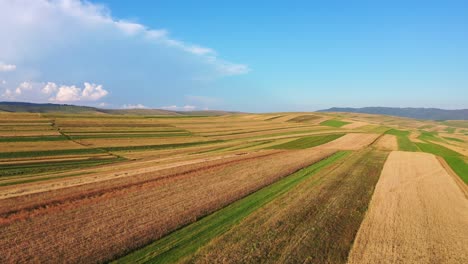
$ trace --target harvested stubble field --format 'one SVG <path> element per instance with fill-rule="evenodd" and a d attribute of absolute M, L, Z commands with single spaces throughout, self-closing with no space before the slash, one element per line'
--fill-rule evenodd
<path fill-rule="evenodd" d="M 468 263 L 468 258 L 467 246 L 468 242 L 468 201 L 458 185 L 453 180 L 433 155 L 422 153 L 398 152 L 392 152 L 389 157 L 383 169 L 381 177 L 371 202 L 369 211 L 359 231 L 355 244 L 351 253 L 349 263 Z"/>
<path fill-rule="evenodd" d="M 468 177 L 466 152 L 468 139 L 463 129 L 447 129 L 460 124 L 456 122 L 417 121 L 409 119 L 375 115 L 319 112 L 312 113 L 242 114 L 214 116 L 138 116 L 110 114 L 46 114 L 0 113 L 0 263 L 47 262 L 92 263 L 116 260 L 123 262 L 154 262 L 241 263 L 249 262 L 330 263 L 345 263 L 359 230 L 369 224 L 371 212 L 364 218 L 376 184 L 387 155 L 395 150 L 433 153 L 453 176 L 442 178 L 445 183 L 452 181 L 459 190 L 465 190 Z M 435 225 L 425 227 L 435 234 L 453 234 L 455 230 Z M 427 210 L 419 214 L 424 219 L 437 215 L 439 208 L 426 205 Z M 444 167 L 427 166 L 427 174 L 445 172 Z M 385 172 L 378 184 L 397 175 Z M 462 222 L 461 216 L 450 216 L 454 223 Z M 440 247 L 442 257 L 451 252 L 445 247 Z M 407 163 L 418 162 L 419 158 L 410 156 Z M 399 243 L 392 236 L 389 243 Z M 438 242 L 429 246 L 438 248 Z M 450 263 L 449 257 L 441 260 Z M 452 185 L 450 192 L 456 193 Z"/>

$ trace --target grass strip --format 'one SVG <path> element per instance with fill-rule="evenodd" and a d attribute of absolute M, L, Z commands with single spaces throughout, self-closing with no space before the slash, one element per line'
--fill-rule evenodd
<path fill-rule="evenodd" d="M 0 137 L 0 142 L 31 142 L 50 141 L 63 141 L 68 140 L 67 138 L 62 135 L 58 135 L 60 136 L 22 136 L 4 137 Z"/>
<path fill-rule="evenodd" d="M 419 151 L 418 146 L 409 139 L 409 137 L 410 131 L 406 131 L 394 129 L 389 129 L 385 134 L 395 135 L 397 137 L 397 141 L 399 149 L 399 150 L 406 151 L 410 151 L 415 152 Z"/>
<path fill-rule="evenodd" d="M 181 148 L 194 146 L 210 144 L 217 143 L 226 142 L 223 140 L 214 140 L 210 141 L 202 141 L 183 143 L 170 144 L 154 145 L 131 146 L 111 147 L 104 147 L 102 148 L 108 151 L 136 151 L 153 150 L 168 149 L 177 148 Z"/>
<path fill-rule="evenodd" d="M 340 121 L 342 120 L 338 120 L 332 119 L 334 120 L 327 120 L 320 123 L 320 125 L 329 126 L 338 128 L 343 126 L 347 124 L 350 124 L 350 122 Z"/>
<path fill-rule="evenodd" d="M 92 154 L 106 153 L 105 151 L 101 149 L 91 148 L 83 148 L 81 149 L 68 149 L 56 150 L 34 151 L 30 151 L 8 152 L 0 152 L 0 158 L 13 158 L 34 157 L 50 156 L 69 155 Z"/>
<path fill-rule="evenodd" d="M 336 161 L 348 155 L 349 152 L 338 152 L 327 158 L 298 171 L 242 199 L 237 201 L 222 209 L 205 217 L 194 223 L 184 227 L 141 249 L 119 259 L 114 263 L 173 263 L 188 255 L 193 253 L 216 237 L 226 232 L 233 226 L 238 223 L 253 212 L 279 196 L 285 193 L 304 180 Z"/>
<path fill-rule="evenodd" d="M 72 139 L 104 139 L 125 138 L 142 138 L 173 137 L 190 136 L 193 134 L 189 133 L 168 133 L 140 134 L 125 134 L 121 133 L 123 134 L 111 134 L 89 135 L 70 135 L 71 140 Z"/>
<path fill-rule="evenodd" d="M 437 132 L 420 131 L 421 133 L 419 137 L 418 135 L 418 139 L 425 141 L 432 141 L 445 142 L 445 141 L 437 136 Z"/>
<path fill-rule="evenodd" d="M 223 140 L 215 140 L 211 141 L 205 141 L 184 143 L 172 144 L 153 145 L 131 146 L 112 147 L 96 148 L 72 149 L 55 150 L 39 151 L 31 151 L 9 152 L 0 152 L 0 158 L 12 158 L 35 157 L 47 156 L 70 155 L 89 154 L 93 154 L 106 153 L 106 151 L 133 151 L 156 150 L 164 149 L 181 148 L 188 147 L 207 144 L 217 143 L 224 142 Z"/>
<path fill-rule="evenodd" d="M 315 136 L 303 137 L 292 141 L 277 145 L 269 147 L 267 148 L 270 149 L 303 149 L 312 147 L 324 144 L 325 143 L 332 141 L 346 134 L 342 133 L 340 134 L 319 135 Z"/>
<path fill-rule="evenodd" d="M 462 142 L 466 142 L 463 140 L 458 138 L 448 137 L 443 137 L 444 139 L 452 141 L 460 142 L 464 143 Z"/>
<path fill-rule="evenodd" d="M 126 160 L 125 158 L 119 157 L 113 157 L 111 158 L 101 159 L 91 158 L 83 160 L 65 161 L 61 161 L 49 162 L 13 164 L 0 165 L 0 178 L 22 175 L 37 174 L 47 172 L 53 172 L 71 169 L 79 168 L 83 168 L 93 166 L 102 165 L 116 162 Z M 0 182 L 0 186 L 2 185 Z"/>

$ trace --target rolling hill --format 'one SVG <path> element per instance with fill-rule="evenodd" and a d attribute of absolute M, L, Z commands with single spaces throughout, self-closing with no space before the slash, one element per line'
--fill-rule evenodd
<path fill-rule="evenodd" d="M 146 115 L 169 116 L 184 116 L 188 115 L 193 116 L 215 116 L 238 113 L 236 112 L 212 110 L 198 111 L 175 111 L 159 109 L 103 109 L 94 107 L 65 104 L 58 104 L 48 103 L 40 104 L 24 102 L 0 102 L 0 112 L 16 112 L 39 113 L 51 113 L 56 112 L 74 114 L 104 114 L 127 115 Z"/>
<path fill-rule="evenodd" d="M 418 119 L 433 120 L 468 120 L 468 109 L 450 110 L 441 109 L 433 108 L 404 108 L 382 107 L 375 107 L 353 108 L 346 108 L 335 107 L 327 109 L 317 111 L 320 112 L 340 112 L 361 113 L 372 114 L 387 115 L 405 117 Z"/>

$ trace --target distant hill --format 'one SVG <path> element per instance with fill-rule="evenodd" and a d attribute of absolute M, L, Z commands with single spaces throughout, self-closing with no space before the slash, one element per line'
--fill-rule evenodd
<path fill-rule="evenodd" d="M 387 115 L 419 119 L 434 120 L 468 120 L 468 109 L 452 110 L 448 110 L 433 108 L 403 108 L 381 107 L 375 107 L 353 108 L 343 108 L 333 107 L 333 108 L 322 110 L 317 111 L 320 112 L 340 112 L 363 113 L 372 114 Z"/>
<path fill-rule="evenodd" d="M 211 110 L 203 111 L 174 111 L 159 109 L 104 109 L 93 107 L 64 104 L 55 104 L 49 103 L 41 104 L 22 102 L 0 102 L 0 112 L 17 112 L 40 113 L 60 113 L 83 114 L 104 114 L 127 115 L 148 115 L 171 116 L 183 116 L 187 115 L 192 116 L 216 116 L 237 113 L 235 112 Z"/>

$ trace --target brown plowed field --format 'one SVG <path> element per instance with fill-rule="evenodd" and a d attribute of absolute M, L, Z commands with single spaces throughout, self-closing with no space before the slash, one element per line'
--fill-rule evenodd
<path fill-rule="evenodd" d="M 433 155 L 424 153 L 406 152 L 395 151 L 391 153 L 384 167 L 372 199 L 369 210 L 361 226 L 349 258 L 349 263 L 468 263 L 468 200 L 452 178 Z"/>

